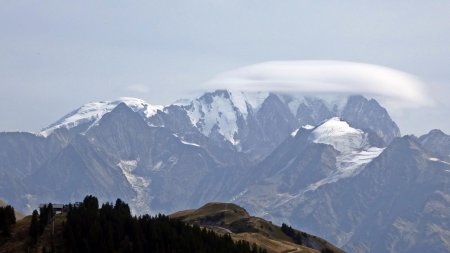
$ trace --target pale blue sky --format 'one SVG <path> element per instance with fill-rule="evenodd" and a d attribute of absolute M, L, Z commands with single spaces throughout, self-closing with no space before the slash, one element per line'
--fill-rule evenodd
<path fill-rule="evenodd" d="M 421 134 L 433 128 L 440 128 L 450 134 L 450 1 L 318 1 L 284 0 L 264 1 L 260 0 L 172 1 L 37 1 L 3 0 L 0 4 L 0 119 L 0 130 L 39 130 L 79 106 L 89 101 L 108 100 L 123 96 L 139 97 L 153 104 L 167 104 L 196 90 L 200 85 L 218 73 L 258 62 L 280 60 L 333 60 L 361 62 L 386 66 L 416 75 L 425 82 L 432 97 L 436 102 L 436 107 L 396 111 L 392 114 L 404 133 Z"/>

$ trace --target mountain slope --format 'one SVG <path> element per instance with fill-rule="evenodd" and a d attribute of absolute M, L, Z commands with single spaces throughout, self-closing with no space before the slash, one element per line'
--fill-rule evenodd
<path fill-rule="evenodd" d="M 45 163 L 60 152 L 68 142 L 65 131 L 61 131 L 47 138 L 34 134 L 23 132 L 0 133 L 0 197 L 4 200 L 13 205 L 19 210 L 23 211 L 27 211 L 29 207 L 27 206 L 33 196 L 27 194 L 26 185 L 23 179 L 35 172 Z"/>
<path fill-rule="evenodd" d="M 450 160 L 450 136 L 441 131 L 442 130 L 435 129 L 424 135 L 419 138 L 419 141 L 422 145 L 424 147 L 431 152 L 433 152 L 441 156 L 443 159 Z"/>
<path fill-rule="evenodd" d="M 293 132 L 291 136 L 287 139 L 273 152 L 259 164 L 254 167 L 251 176 L 259 173 L 260 177 L 250 176 L 244 191 L 233 199 L 234 200 L 260 215 L 265 215 L 279 222 L 281 217 L 289 216 L 292 209 L 283 209 L 284 204 L 301 198 L 310 191 L 314 191 L 323 185 L 337 182 L 345 178 L 354 176 L 361 172 L 368 163 L 384 150 L 371 145 L 368 135 L 361 130 L 353 128 L 346 122 L 338 118 L 332 118 L 316 127 L 307 126 Z"/>
<path fill-rule="evenodd" d="M 365 215 L 352 240 L 359 243 L 349 243 L 346 248 L 353 249 L 368 248 L 373 252 L 385 251 L 390 252 L 443 252 L 450 251 L 449 241 L 450 237 L 449 223 L 450 219 L 450 164 L 431 159 L 429 154 L 414 138 L 404 137 L 394 141 L 382 155 L 367 167 L 354 184 L 354 190 L 358 191 L 360 200 L 366 205 L 372 201 L 371 207 Z M 371 231 L 361 232 L 368 226 L 372 227 Z M 372 238 L 375 234 L 379 236 L 375 242 Z M 379 217 L 376 221 L 371 217 Z M 388 164 L 392 165 L 388 167 L 384 165 Z"/>
<path fill-rule="evenodd" d="M 301 227 L 310 232 L 329 239 L 351 252 L 445 252 L 450 250 L 448 243 L 448 235 L 450 208 L 449 202 L 450 166 L 445 162 L 433 160 L 413 137 L 406 137 L 395 139 L 387 149 L 371 162 L 356 176 L 348 177 L 331 184 L 325 184 L 313 191 L 308 192 L 302 196 L 288 201 L 268 212 Z"/>

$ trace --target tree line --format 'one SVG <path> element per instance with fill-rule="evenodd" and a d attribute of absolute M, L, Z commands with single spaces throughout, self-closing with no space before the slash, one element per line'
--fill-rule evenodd
<path fill-rule="evenodd" d="M 284 223 L 283 223 L 281 227 L 282 232 L 292 239 L 296 244 L 303 245 L 305 244 L 305 240 L 307 236 L 307 234 L 303 232 L 299 232 L 295 230 L 290 226 L 289 226 Z"/>
<path fill-rule="evenodd" d="M 290 226 L 289 226 L 284 223 L 283 223 L 281 227 L 282 232 L 292 239 L 296 244 L 303 245 L 309 247 L 311 247 L 308 242 L 308 234 L 305 234 L 307 233 L 297 231 Z M 325 248 L 323 248 L 322 250 L 321 248 L 321 253 L 333 253 L 333 251 L 329 249 Z"/>
<path fill-rule="evenodd" d="M 218 253 L 266 253 L 265 249 L 258 248 L 255 244 L 251 246 L 248 242 L 242 241 L 234 242 L 229 235 L 221 236 L 210 230 L 193 225 L 186 224 L 163 215 L 152 216 L 146 215 L 137 217 L 132 216 L 128 204 L 118 199 L 115 204 L 105 203 L 100 208 L 97 198 L 92 196 L 87 196 L 82 203 L 76 206 L 69 205 L 63 233 L 67 252 L 126 252 L 141 253 L 145 252 L 168 253 L 201 253 L 205 252 Z"/>
<path fill-rule="evenodd" d="M 0 207 L 0 234 L 2 237 L 6 237 L 10 236 L 10 227 L 11 225 L 16 223 L 16 221 L 15 212 L 13 207 L 9 205 L 8 205 L 4 207 Z"/>
<path fill-rule="evenodd" d="M 29 230 L 29 234 L 32 240 L 32 243 L 36 243 L 39 236 L 43 233 L 46 226 L 46 225 L 50 223 L 55 214 L 51 203 L 44 205 L 41 207 L 39 212 L 36 210 L 33 211 Z"/>

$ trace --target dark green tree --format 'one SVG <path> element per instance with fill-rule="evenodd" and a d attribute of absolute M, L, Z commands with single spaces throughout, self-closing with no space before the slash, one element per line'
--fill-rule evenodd
<path fill-rule="evenodd" d="M 11 225 L 16 223 L 14 208 L 8 205 L 9 206 L 1 207 L 0 208 L 0 231 L 2 236 L 10 236 L 10 227 Z"/>
<path fill-rule="evenodd" d="M 296 231 L 291 227 L 283 223 L 281 227 L 282 232 L 284 233 L 288 236 L 296 243 L 300 245 L 304 245 L 304 241 L 303 239 L 304 235 L 303 234 Z"/>
<path fill-rule="evenodd" d="M 152 216 L 146 215 L 138 217 L 133 217 L 127 204 L 119 199 L 113 205 L 109 203 L 103 204 L 99 210 L 97 198 L 88 195 L 80 206 L 69 205 L 66 222 L 64 226 L 64 243 L 67 252 L 128 252 L 136 253 L 151 252 L 164 253 L 168 252 L 177 253 L 266 253 L 266 251 L 244 241 L 234 242 L 229 235 L 221 236 L 210 230 L 196 226 L 189 225 L 177 220 L 173 220 L 163 215 Z"/>
<path fill-rule="evenodd" d="M 40 233 L 39 216 L 37 210 L 34 210 L 32 214 L 32 217 L 30 226 L 29 230 L 29 234 L 32 240 L 33 244 L 37 242 L 37 239 Z"/>

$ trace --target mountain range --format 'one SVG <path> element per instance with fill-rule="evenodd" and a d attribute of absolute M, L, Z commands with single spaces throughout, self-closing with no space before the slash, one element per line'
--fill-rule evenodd
<path fill-rule="evenodd" d="M 134 213 L 169 213 L 180 210 L 195 208 L 212 201 L 231 202 L 241 205 L 254 215 L 266 218 L 280 224 L 284 222 L 321 237 L 350 252 L 450 252 L 450 137 L 438 129 L 421 136 L 401 136 L 399 128 L 386 111 L 376 100 L 358 96 L 310 96 L 264 92 L 217 91 L 205 93 L 199 97 L 165 106 L 155 106 L 136 98 L 122 98 L 115 101 L 94 102 L 84 105 L 37 133 L 17 132 L 0 132 L 0 198 L 28 214 L 41 203 L 73 202 L 88 194 L 94 194 L 102 201 L 111 201 L 119 197 L 129 202 Z"/>

